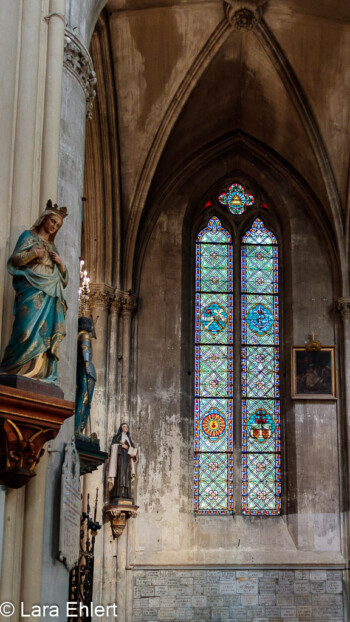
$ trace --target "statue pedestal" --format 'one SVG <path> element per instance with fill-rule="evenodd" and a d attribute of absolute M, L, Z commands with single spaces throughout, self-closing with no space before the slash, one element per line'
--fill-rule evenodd
<path fill-rule="evenodd" d="M 119 537 L 123 532 L 125 528 L 127 520 L 130 518 L 136 518 L 139 506 L 134 505 L 133 499 L 112 498 L 109 504 L 106 505 L 104 509 L 106 515 L 110 521 L 113 535 L 114 538 Z"/>
<path fill-rule="evenodd" d="M 42 395 L 46 395 L 52 397 L 56 397 L 62 399 L 64 398 L 64 392 L 60 387 L 52 383 L 46 383 L 42 381 L 30 379 L 24 376 L 7 374 L 0 374 L 0 385 L 14 388 L 33 393 L 38 393 Z"/>
<path fill-rule="evenodd" d="M 100 442 L 98 438 L 93 438 L 85 436 L 81 434 L 75 434 L 75 445 L 79 454 L 80 462 L 80 475 L 93 472 L 95 470 L 108 459 L 108 453 L 100 450 Z"/>
<path fill-rule="evenodd" d="M 44 452 L 43 446 L 46 442 L 55 438 L 65 420 L 74 414 L 74 403 L 62 399 L 63 393 L 61 389 L 55 385 L 32 380 L 23 377 L 2 375 L 0 379 L 0 482 L 11 488 L 19 488 L 26 484 L 29 479 L 35 476 L 34 469 Z"/>

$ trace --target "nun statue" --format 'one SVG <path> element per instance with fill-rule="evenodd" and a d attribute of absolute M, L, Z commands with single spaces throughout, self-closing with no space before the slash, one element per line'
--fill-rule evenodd
<path fill-rule="evenodd" d="M 113 438 L 111 447 L 109 468 L 108 475 L 108 481 L 110 492 L 110 502 L 124 501 L 122 499 L 128 499 L 133 501 L 131 494 L 131 482 L 135 475 L 135 466 L 137 450 L 134 445 L 130 436 L 129 428 L 127 423 L 122 423 L 119 428 L 117 433 Z"/>

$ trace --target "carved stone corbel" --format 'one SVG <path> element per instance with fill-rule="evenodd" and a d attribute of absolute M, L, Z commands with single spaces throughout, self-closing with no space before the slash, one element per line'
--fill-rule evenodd
<path fill-rule="evenodd" d="M 225 10 L 227 18 L 234 29 L 241 30 L 249 31 L 254 29 L 260 21 L 262 14 L 262 7 L 266 4 L 266 0 L 225 0 Z"/>
<path fill-rule="evenodd" d="M 128 504 L 128 500 L 124 500 L 116 505 L 112 504 L 105 505 L 105 513 L 111 524 L 112 532 L 114 538 L 118 538 L 123 532 L 126 526 L 127 520 L 130 518 L 136 518 L 139 506 L 134 505 L 131 501 Z"/>
<path fill-rule="evenodd" d="M 65 29 L 64 50 L 64 66 L 77 80 L 81 86 L 85 95 L 86 101 L 86 116 L 88 120 L 92 118 L 93 101 L 96 95 L 95 87 L 97 82 L 92 60 L 88 50 L 84 45 L 68 28 Z"/>
<path fill-rule="evenodd" d="M 350 297 L 342 297 L 337 300 L 336 306 L 339 313 L 343 320 L 346 320 L 350 318 Z"/>

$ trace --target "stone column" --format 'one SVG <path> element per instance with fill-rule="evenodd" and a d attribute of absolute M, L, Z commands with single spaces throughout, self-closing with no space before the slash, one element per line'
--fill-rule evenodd
<path fill-rule="evenodd" d="M 42 136 L 42 124 L 44 109 L 46 40 L 48 24 L 43 20 L 44 3 L 32 0 L 20 3 L 2 3 L 0 18 L 13 30 L 11 47 L 6 45 L 6 36 L 1 44 L 2 60 L 6 87 L 3 91 L 11 90 L 3 95 L 2 111 L 6 118 L 11 119 L 10 112 L 12 106 L 12 128 L 3 128 L 1 153 L 5 156 L 3 165 L 8 177 L 4 204 L 0 205 L 1 223 L 1 250 L 4 251 L 0 267 L 0 292 L 4 291 L 4 302 L 2 332 L 2 347 L 4 348 L 9 338 L 13 321 L 12 311 L 14 295 L 6 269 L 6 262 L 20 234 L 37 220 L 39 210 L 39 200 Z M 14 5 L 22 5 L 18 15 L 14 15 Z M 14 30 L 15 25 L 12 20 L 17 19 L 21 26 L 18 31 Z M 11 75 L 7 81 L 9 70 Z"/>
<path fill-rule="evenodd" d="M 65 11 L 65 0 L 50 0 L 49 12 L 45 19 L 48 24 L 48 42 L 46 75 L 44 121 L 43 129 L 42 159 L 40 201 L 41 210 L 46 204 L 47 200 L 51 198 L 53 202 L 57 202 L 57 194 L 60 123 L 62 79 L 62 72 L 64 49 Z"/>
<path fill-rule="evenodd" d="M 114 288 L 105 284 L 90 284 L 90 306 L 95 326 L 96 338 L 93 342 L 93 360 L 96 370 L 97 380 L 94 393 L 90 418 L 90 422 L 91 432 L 96 432 L 102 443 L 101 449 L 105 450 L 106 443 L 107 403 L 107 380 L 109 341 L 109 311 L 114 298 Z"/>
<path fill-rule="evenodd" d="M 84 173 L 85 133 L 86 116 L 91 114 L 91 100 L 94 95 L 95 79 L 91 58 L 87 49 L 78 37 L 65 28 L 60 133 L 58 183 L 58 205 L 68 207 L 68 215 L 57 237 L 57 245 L 68 269 L 70 280 L 66 291 L 67 295 L 68 310 L 66 318 L 66 329 L 67 335 L 60 348 L 60 359 L 58 367 L 58 382 L 65 394 L 65 399 L 75 401 L 77 336 L 78 320 L 78 295 L 80 271 L 79 262 L 81 247 L 82 201 Z M 68 593 L 69 575 L 64 565 L 55 559 L 57 552 L 55 548 L 58 528 L 60 479 L 65 444 L 69 441 L 74 432 L 74 421 L 72 417 L 65 423 L 57 437 L 51 444 L 52 450 L 47 459 L 46 484 L 42 516 L 46 516 L 43 526 L 43 559 L 41 600 L 43 604 L 58 603 L 60 611 L 64 611 Z M 44 187 L 49 187 L 50 180 L 48 177 Z"/>
<path fill-rule="evenodd" d="M 108 444 L 116 431 L 119 385 L 119 381 L 120 351 L 119 326 L 119 321 L 122 308 L 123 293 L 116 289 L 114 297 L 110 310 L 109 352 L 108 353 L 108 384 L 107 388 L 108 402 L 108 425 L 106 431 L 106 438 Z"/>
<path fill-rule="evenodd" d="M 129 420 L 130 380 L 130 368 L 131 346 L 131 335 L 132 319 L 137 307 L 137 300 L 135 295 L 130 290 L 124 293 L 121 299 L 121 310 L 122 332 L 122 356 L 121 377 L 120 400 L 120 414 L 121 420 L 125 419 Z"/>
<path fill-rule="evenodd" d="M 64 67 L 62 83 L 61 129 L 58 197 L 59 205 L 67 206 L 69 215 L 57 237 L 58 246 L 68 268 L 70 277 L 70 282 L 67 289 L 68 311 L 66 320 L 67 336 L 61 347 L 61 363 L 59 367 L 59 383 L 64 390 L 66 399 L 74 399 L 75 388 L 78 300 L 79 278 L 79 259 L 81 251 L 82 203 L 84 175 L 85 132 L 86 117 L 90 118 L 92 113 L 92 104 L 95 93 L 96 78 L 89 52 L 84 45 L 73 33 L 66 29 L 64 47 Z"/>
<path fill-rule="evenodd" d="M 93 342 L 93 360 L 96 370 L 97 379 L 91 409 L 89 431 L 97 434 L 103 451 L 107 451 L 107 394 L 108 378 L 109 340 L 109 312 L 114 300 L 114 288 L 105 284 L 90 284 L 90 306 L 95 326 L 96 338 Z M 101 529 L 96 538 L 95 545 L 94 578 L 94 602 L 104 604 L 104 567 L 106 558 L 113 563 L 113 543 L 107 532 L 109 525 L 107 524 Z M 90 499 L 94 499 L 97 487 L 99 491 L 97 514 L 97 519 L 101 524 L 103 515 L 105 467 L 102 465 L 95 471 L 84 477 L 84 494 L 90 493 Z"/>
<path fill-rule="evenodd" d="M 345 413 L 344 417 L 340 417 L 340 438 L 344 438 L 344 445 L 339 447 L 341 458 L 343 485 L 343 506 L 347 507 L 350 491 L 350 462 L 349 458 L 350 444 L 350 297 L 342 297 L 337 300 L 337 308 L 342 320 L 342 342 L 341 353 L 342 357 L 340 363 L 341 393 L 339 397 L 339 412 Z M 344 557 L 349 561 L 350 555 L 350 543 L 349 536 L 350 520 L 349 511 L 340 513 L 343 518 L 342 533 L 342 545 Z"/>
<path fill-rule="evenodd" d="M 4 514 L 4 532 L 3 549 L 2 566 L 0 588 L 0 602 L 10 602 L 16 607 L 16 612 L 11 617 L 7 618 L 10 622 L 17 622 L 20 605 L 21 595 L 21 570 L 23 554 L 22 546 L 23 542 L 24 509 L 25 493 L 25 487 L 18 490 L 7 489 L 6 494 L 6 502 Z"/>
<path fill-rule="evenodd" d="M 344 556 L 347 561 L 347 568 L 344 572 L 345 593 L 347 596 L 345 604 L 345 610 L 350 611 L 350 572 L 349 568 L 350 550 L 350 540 L 349 536 L 350 524 L 349 508 L 350 482 L 350 462 L 349 458 L 350 444 L 350 297 L 342 297 L 337 300 L 337 309 L 342 320 L 342 337 L 340 379 L 341 393 L 339 397 L 339 412 L 345 414 L 340 419 L 340 430 L 339 439 L 344 438 L 343 445 L 339 446 L 342 468 L 341 472 L 343 480 L 342 493 L 342 501 L 343 509 L 341 512 L 342 551 Z"/>
<path fill-rule="evenodd" d="M 119 292 L 121 307 L 121 331 L 122 347 L 120 397 L 119 420 L 118 425 L 124 420 L 130 423 L 132 435 L 132 422 L 130 422 L 130 385 L 132 333 L 132 319 L 137 307 L 137 298 L 130 290 L 127 292 Z M 129 530 L 128 523 L 125 530 L 118 540 L 117 549 L 117 585 L 118 607 L 118 618 L 122 622 L 127 622 L 126 615 L 126 601 L 125 597 L 127 586 L 127 557 Z"/>
<path fill-rule="evenodd" d="M 105 432 L 106 436 L 106 447 L 108 451 L 112 439 L 118 428 L 118 406 L 119 380 L 118 376 L 119 340 L 119 322 L 122 305 L 123 293 L 119 290 L 115 290 L 115 294 L 110 309 L 109 338 L 108 361 L 107 392 L 107 424 Z M 117 596 L 117 587 L 116 583 L 117 571 L 117 553 L 118 541 L 113 538 L 112 531 L 109 522 L 104 525 L 103 532 L 103 568 L 101 602 L 106 605 L 116 602 Z"/>

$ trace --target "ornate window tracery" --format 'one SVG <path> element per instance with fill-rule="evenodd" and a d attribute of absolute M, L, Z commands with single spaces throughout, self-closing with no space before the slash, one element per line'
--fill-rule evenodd
<path fill-rule="evenodd" d="M 195 514 L 232 514 L 234 505 L 233 451 L 242 451 L 242 513 L 246 515 L 275 515 L 280 513 L 281 501 L 279 366 L 278 247 L 276 238 L 258 216 L 242 238 L 238 249 L 233 242 L 231 233 L 222 224 L 216 214 L 199 233 L 196 240 L 195 315 L 195 360 L 194 451 L 195 455 L 194 480 Z M 236 216 L 244 214 L 247 208 L 253 206 L 255 200 L 240 184 L 234 183 L 217 200 Z M 241 375 L 241 396 L 234 396 L 233 375 Z M 240 265 L 240 283 L 233 284 L 234 258 Z M 234 430 L 238 428 L 234 418 L 234 411 L 239 414 L 241 446 L 238 438 L 234 440 Z M 235 325 L 239 321 L 241 341 L 234 343 Z M 240 314 L 235 312 L 240 306 Z"/>

